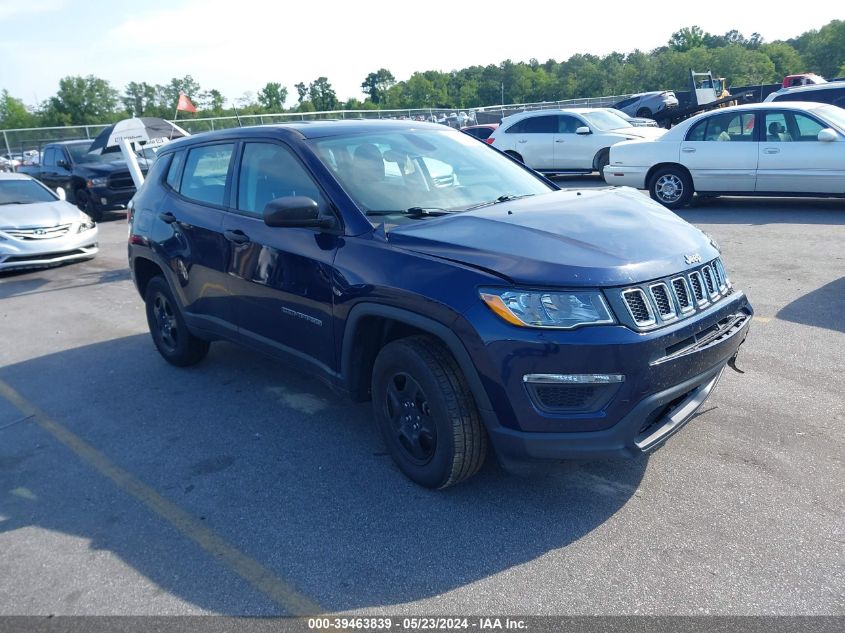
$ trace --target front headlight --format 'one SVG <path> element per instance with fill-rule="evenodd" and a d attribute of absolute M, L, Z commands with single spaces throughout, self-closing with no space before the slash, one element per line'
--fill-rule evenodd
<path fill-rule="evenodd" d="M 87 188 L 101 187 L 105 187 L 108 183 L 108 177 L 97 177 L 87 180 Z"/>
<path fill-rule="evenodd" d="M 572 329 L 583 325 L 612 324 L 616 322 L 602 294 L 596 291 L 568 291 L 564 292 L 511 289 L 488 289 L 480 289 L 480 297 L 492 311 L 507 322 L 520 327 L 531 327 L 565 329 Z"/>
<path fill-rule="evenodd" d="M 80 222 L 76 233 L 82 233 L 89 230 L 93 229 L 95 227 L 95 223 L 90 217 L 86 215 Z"/>

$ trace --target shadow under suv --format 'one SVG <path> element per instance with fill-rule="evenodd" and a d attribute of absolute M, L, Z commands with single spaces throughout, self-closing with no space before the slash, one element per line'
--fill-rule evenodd
<path fill-rule="evenodd" d="M 144 301 L 152 339 L 164 359 L 178 366 L 201 361 L 214 339 L 230 339 L 309 370 L 357 401 L 372 400 L 375 421 L 397 466 L 416 483 L 436 489 L 452 485 L 478 472 L 490 445 L 505 466 L 574 458 L 631 457 L 653 449 L 681 428 L 703 402 L 746 337 L 753 311 L 744 294 L 732 287 L 715 245 L 703 233 L 630 188 L 565 191 L 487 145 L 442 126 L 415 122 L 350 121 L 301 123 L 228 130 L 181 139 L 164 147 L 130 209 L 129 262 L 135 283 Z"/>

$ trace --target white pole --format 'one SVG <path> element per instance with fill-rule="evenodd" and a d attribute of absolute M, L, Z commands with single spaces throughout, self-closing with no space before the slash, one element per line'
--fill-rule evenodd
<path fill-rule="evenodd" d="M 137 189 L 140 188 L 144 181 L 144 178 L 137 161 L 137 158 L 128 140 L 124 138 L 120 138 L 119 143 L 121 151 L 129 169 L 130 174 Z"/>

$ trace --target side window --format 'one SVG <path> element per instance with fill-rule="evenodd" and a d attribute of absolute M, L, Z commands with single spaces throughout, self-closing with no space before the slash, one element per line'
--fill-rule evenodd
<path fill-rule="evenodd" d="M 46 166 L 52 167 L 56 166 L 56 152 L 55 148 L 49 148 L 45 150 L 43 162 L 45 167 Z"/>
<path fill-rule="evenodd" d="M 522 133 L 526 132 L 526 126 L 528 119 L 524 119 L 517 122 L 504 131 L 507 133 Z"/>
<path fill-rule="evenodd" d="M 168 164 L 171 158 L 171 155 L 165 155 L 157 158 L 151 165 L 145 178 L 145 182 L 148 181 L 158 184 L 160 183 L 165 172 Z"/>
<path fill-rule="evenodd" d="M 799 113 L 794 113 L 795 128 L 797 131 L 794 140 L 799 141 L 806 141 L 813 142 L 818 140 L 818 134 L 824 126 L 814 119 Z"/>
<path fill-rule="evenodd" d="M 188 151 L 184 171 L 179 190 L 182 195 L 193 200 L 214 205 L 223 206 L 226 180 L 234 145 L 228 143 L 215 145 L 202 146 Z"/>
<path fill-rule="evenodd" d="M 266 204 L 276 198 L 292 196 L 306 196 L 316 200 L 322 208 L 323 202 L 319 188 L 304 168 L 286 147 L 272 143 L 255 142 L 245 144 L 238 179 L 238 209 L 256 217 L 261 217 Z"/>
<path fill-rule="evenodd" d="M 553 134 L 558 132 L 558 125 L 557 116 L 551 115 L 544 116 L 538 116 L 525 119 L 526 128 L 524 132 L 531 133 L 542 133 Z"/>
<path fill-rule="evenodd" d="M 166 179 L 166 182 L 169 187 L 177 191 L 179 190 L 179 182 L 181 174 L 181 170 L 184 163 L 185 155 L 185 151 L 181 151 L 175 153 L 169 167 Z"/>
<path fill-rule="evenodd" d="M 567 115 L 558 115 L 558 133 L 570 134 L 574 134 L 577 128 L 583 125 L 582 122 L 574 117 Z"/>
<path fill-rule="evenodd" d="M 694 126 L 687 135 L 687 141 L 723 142 L 732 141 L 753 141 L 755 115 L 751 113 L 743 113 L 730 112 L 706 118 Z"/>
<path fill-rule="evenodd" d="M 633 97 L 624 100 L 616 104 L 616 108 L 621 110 L 630 106 L 634 104 L 640 97 Z"/>

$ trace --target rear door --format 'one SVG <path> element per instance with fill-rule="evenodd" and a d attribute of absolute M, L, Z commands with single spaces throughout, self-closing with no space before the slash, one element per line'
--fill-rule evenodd
<path fill-rule="evenodd" d="M 306 196 L 316 200 L 322 209 L 329 210 L 329 202 L 314 179 L 288 146 L 274 140 L 257 140 L 244 143 L 237 168 L 237 187 L 233 192 L 233 208 L 224 218 L 224 234 L 231 243 L 228 274 L 235 303 L 240 337 L 272 353 L 281 352 L 297 357 L 332 374 L 336 365 L 332 318 L 333 310 L 333 264 L 339 241 L 339 236 L 309 228 L 268 227 L 263 220 L 263 210 L 270 200 L 288 196 Z"/>
<path fill-rule="evenodd" d="M 151 236 L 160 255 L 165 259 L 175 284 L 171 284 L 192 326 L 231 337 L 236 331 L 233 301 L 228 287 L 227 270 L 229 243 L 222 235 L 223 214 L 230 186 L 230 168 L 235 146 L 234 141 L 194 146 L 176 153 L 171 161 L 165 181 L 166 195 L 159 205 L 155 229 Z"/>
<path fill-rule="evenodd" d="M 760 143 L 757 182 L 757 192 L 830 193 L 845 193 L 845 142 L 840 135 L 839 141 L 825 142 L 818 141 L 818 133 L 828 125 L 808 114 L 789 110 L 765 112 L 765 141 Z"/>
<path fill-rule="evenodd" d="M 42 162 L 40 166 L 40 171 L 41 175 L 40 180 L 50 188 L 55 189 L 59 182 L 58 161 L 64 158 L 63 154 L 55 147 L 48 147 L 44 152 Z"/>
<path fill-rule="evenodd" d="M 731 110 L 727 112 L 711 115 L 701 120 L 690 129 L 680 147 L 680 162 L 690 170 L 696 191 L 713 192 L 754 192 L 755 186 L 759 146 L 756 137 L 757 113 L 749 110 Z"/>
<path fill-rule="evenodd" d="M 521 155 L 525 164 L 533 169 L 540 170 L 551 170 L 555 168 L 554 159 L 554 142 L 558 129 L 558 123 L 556 115 L 541 115 L 528 117 L 519 121 L 510 127 L 505 133 L 510 136 L 508 146 Z"/>

